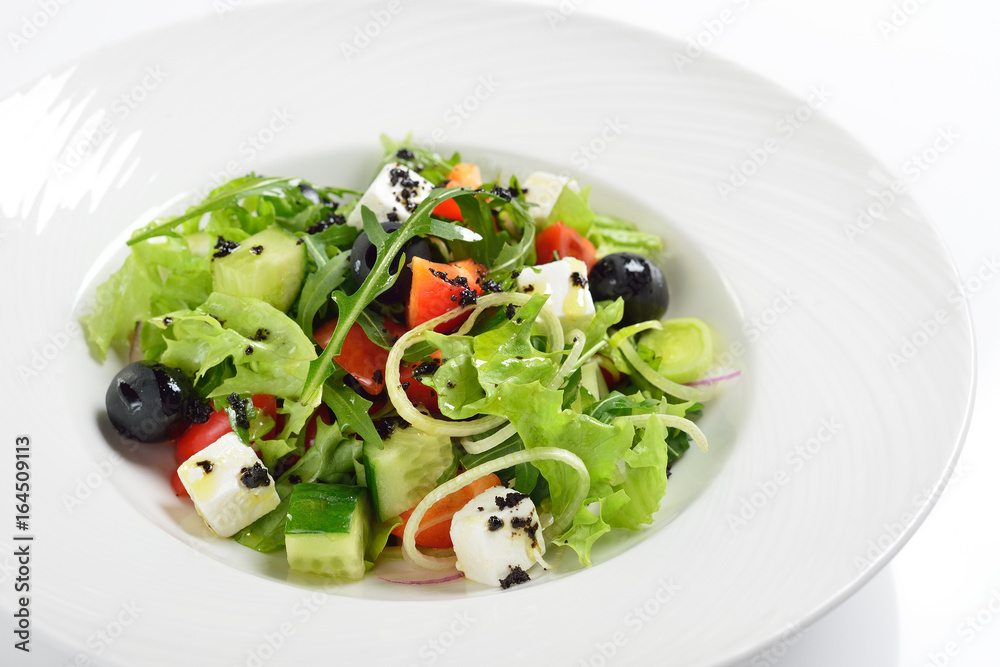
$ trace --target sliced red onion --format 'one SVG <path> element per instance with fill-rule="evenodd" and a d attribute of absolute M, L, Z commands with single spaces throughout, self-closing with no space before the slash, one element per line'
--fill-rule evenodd
<path fill-rule="evenodd" d="M 457 572 L 444 576 L 431 572 L 415 573 L 414 574 L 401 573 L 389 576 L 377 575 L 377 579 L 390 583 L 409 585 L 439 584 L 457 580 L 464 576 L 462 572 Z"/>
<path fill-rule="evenodd" d="M 737 370 L 727 369 L 720 369 L 716 372 L 720 374 L 710 377 L 706 377 L 690 383 L 686 386 L 702 386 L 709 385 L 728 380 L 741 376 L 741 372 Z"/>
<path fill-rule="evenodd" d="M 132 363 L 143 360 L 143 356 L 141 348 L 141 339 L 140 341 L 142 326 L 142 322 L 138 322 L 132 338 L 129 354 L 129 362 Z"/>

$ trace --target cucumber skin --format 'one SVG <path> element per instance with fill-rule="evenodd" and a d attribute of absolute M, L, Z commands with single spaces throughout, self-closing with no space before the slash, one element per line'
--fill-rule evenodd
<path fill-rule="evenodd" d="M 291 570 L 341 580 L 356 581 L 362 579 L 366 570 L 364 557 L 372 531 L 373 513 L 367 488 L 332 484 L 301 483 L 294 487 L 289 505 L 285 536 L 286 556 Z"/>
<path fill-rule="evenodd" d="M 266 302 L 282 312 L 287 312 L 294 302 L 304 281 L 306 269 L 306 250 L 295 235 L 276 227 L 269 227 L 241 242 L 239 247 L 226 256 L 212 258 L 211 271 L 213 290 L 235 296 L 256 298 Z M 257 246 L 263 249 L 258 255 L 250 251 Z"/>
<path fill-rule="evenodd" d="M 362 460 L 365 471 L 365 480 L 371 494 L 377 520 L 384 521 L 414 507 L 424 496 L 436 487 L 440 477 L 454 462 L 455 453 L 449 437 L 429 435 L 411 426 L 405 429 L 397 428 L 389 438 L 383 441 L 381 449 L 365 443 L 362 450 Z"/>

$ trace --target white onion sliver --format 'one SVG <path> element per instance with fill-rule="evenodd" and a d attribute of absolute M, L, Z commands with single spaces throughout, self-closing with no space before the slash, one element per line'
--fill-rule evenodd
<path fill-rule="evenodd" d="M 461 444 L 468 454 L 480 454 L 490 450 L 502 443 L 516 433 L 516 429 L 512 423 L 508 424 L 491 435 L 479 440 L 474 440 L 470 438 L 462 438 Z"/>
<path fill-rule="evenodd" d="M 707 439 L 701 430 L 691 421 L 685 418 L 671 415 L 657 414 L 646 414 L 644 415 L 632 415 L 619 417 L 618 420 L 626 420 L 632 422 L 635 426 L 640 427 L 644 425 L 653 419 L 657 419 L 664 426 L 670 428 L 676 428 L 688 434 L 703 453 L 708 451 L 708 443 Z"/>
<path fill-rule="evenodd" d="M 655 386 L 666 393 L 681 399 L 689 401 L 703 401 L 708 394 L 704 389 L 674 382 L 664 377 L 643 361 L 634 347 L 626 340 L 618 348 L 629 363 L 642 377 Z"/>

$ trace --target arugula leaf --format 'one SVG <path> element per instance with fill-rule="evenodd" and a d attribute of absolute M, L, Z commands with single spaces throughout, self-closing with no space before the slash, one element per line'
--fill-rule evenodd
<path fill-rule="evenodd" d="M 357 321 L 370 341 L 386 350 L 391 349 L 396 339 L 385 326 L 383 318 L 377 316 L 367 309 L 361 312 Z"/>
<path fill-rule="evenodd" d="M 291 187 L 296 187 L 302 179 L 296 178 L 266 178 L 244 177 L 215 190 L 201 203 L 188 209 L 185 213 L 160 221 L 155 221 L 150 225 L 137 231 L 127 243 L 130 246 L 145 240 L 171 233 L 177 227 L 186 221 L 199 218 L 207 213 L 225 208 L 233 207 L 246 198 L 257 195 L 280 197 Z"/>
<path fill-rule="evenodd" d="M 437 153 L 414 145 L 411 136 L 407 136 L 403 141 L 396 141 L 385 135 L 380 136 L 385 155 L 382 162 L 379 166 L 379 170 L 387 164 L 393 162 L 398 162 L 419 173 L 434 184 L 442 184 L 451 170 L 460 160 L 458 153 L 446 160 Z M 407 151 L 411 156 L 407 155 Z"/>
<path fill-rule="evenodd" d="M 349 272 L 349 250 L 345 250 L 319 265 L 315 272 L 309 273 L 304 282 L 299 297 L 296 321 L 307 336 L 312 337 L 313 333 L 313 321 L 320 308 L 329 301 L 331 293 L 342 284 Z"/>
<path fill-rule="evenodd" d="M 362 398 L 343 382 L 344 372 L 340 371 L 331 377 L 330 381 L 325 383 L 323 389 L 323 401 L 334 412 L 337 422 L 342 430 L 351 431 L 361 436 L 365 442 L 381 449 L 383 443 L 367 411 L 373 403 Z"/>
<path fill-rule="evenodd" d="M 394 284 L 397 276 L 389 270 L 395 257 L 413 236 L 435 236 L 448 240 L 480 240 L 479 235 L 467 229 L 431 217 L 431 213 L 437 205 L 460 194 L 458 190 L 444 190 L 438 194 L 427 197 L 397 231 L 391 234 L 386 233 L 370 211 L 365 215 L 366 207 L 362 209 L 363 226 L 370 239 L 377 249 L 377 258 L 371 272 L 362 285 L 354 293 L 349 295 L 339 290 L 333 291 L 332 298 L 338 309 L 338 321 L 330 341 L 322 355 L 311 365 L 302 395 L 310 395 L 323 383 L 335 356 L 340 354 L 342 345 L 350 328 L 364 310 L 376 297 Z"/>

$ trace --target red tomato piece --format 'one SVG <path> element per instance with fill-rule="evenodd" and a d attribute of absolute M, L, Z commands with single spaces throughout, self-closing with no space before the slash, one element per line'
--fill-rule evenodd
<path fill-rule="evenodd" d="M 343 344 L 341 354 L 334 357 L 335 361 L 356 379 L 363 390 L 373 396 L 380 394 L 384 387 L 385 367 L 389 351 L 371 342 L 360 325 L 355 323 L 350 328 Z M 315 340 L 324 349 L 332 337 L 337 321 L 333 319 L 320 326 L 314 333 Z M 392 335 L 400 335 L 403 331 L 402 327 L 386 320 L 384 324 Z"/>
<path fill-rule="evenodd" d="M 415 256 L 410 265 L 413 275 L 407 310 L 407 324 L 410 329 L 422 323 L 473 302 L 471 291 L 477 298 L 483 291 L 480 282 L 487 274 L 483 266 L 470 259 L 449 264 L 433 263 Z M 436 332 L 449 333 L 457 329 L 467 316 L 463 316 L 441 324 L 434 328 Z"/>
<path fill-rule="evenodd" d="M 445 187 L 458 187 L 479 188 L 482 184 L 482 177 L 478 165 L 467 163 L 458 163 L 450 171 L 445 182 Z M 432 213 L 437 216 L 462 223 L 463 218 L 459 207 L 455 201 L 451 199 L 443 202 L 436 206 Z"/>
<path fill-rule="evenodd" d="M 438 412 L 437 396 L 434 390 L 413 377 L 413 371 L 422 363 L 418 361 L 416 362 L 403 362 L 400 369 L 400 381 L 409 400 L 415 404 L 422 404 L 431 411 Z"/>
<path fill-rule="evenodd" d="M 493 473 L 471 483 L 436 502 L 425 514 L 421 521 L 416 537 L 416 544 L 423 546 L 441 548 L 449 548 L 453 546 L 450 535 L 451 522 L 455 513 L 461 509 L 476 496 L 490 488 L 501 485 L 500 479 Z M 393 529 L 392 534 L 402 538 L 404 529 L 413 510 L 408 510 L 401 514 L 402 524 Z"/>
<path fill-rule="evenodd" d="M 566 225 L 560 221 L 544 229 L 536 236 L 535 243 L 537 262 L 543 264 L 554 261 L 556 252 L 560 258 L 573 257 L 582 261 L 586 264 L 588 273 L 596 262 L 596 251 L 594 245 L 573 228 Z"/>
<path fill-rule="evenodd" d="M 178 466 L 219 439 L 224 435 L 232 431 L 228 415 L 223 409 L 212 413 L 207 422 L 200 424 L 196 423 L 191 425 L 177 441 L 175 448 L 175 461 Z M 254 394 L 250 397 L 255 407 L 266 412 L 277 424 L 277 400 L 273 395 Z M 187 492 L 184 488 L 175 469 L 170 483 L 178 497 L 188 497 Z M 273 438 L 277 431 L 277 426 L 266 435 L 264 439 Z"/>

